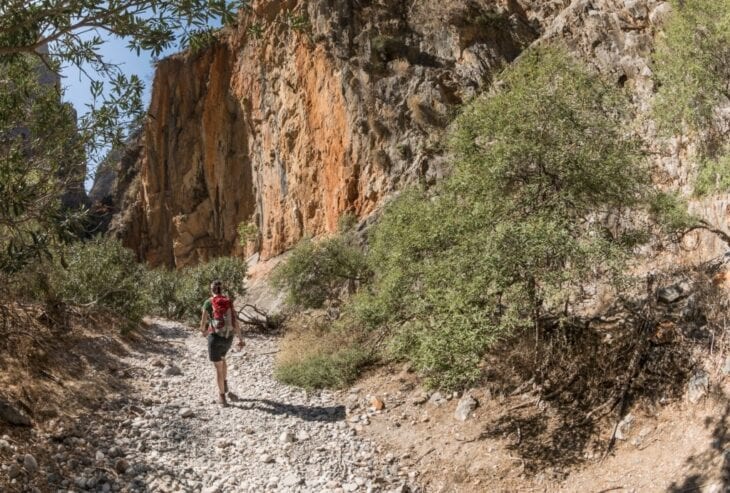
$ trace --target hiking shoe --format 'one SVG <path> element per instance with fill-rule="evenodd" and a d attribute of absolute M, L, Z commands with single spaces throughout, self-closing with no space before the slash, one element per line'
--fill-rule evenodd
<path fill-rule="evenodd" d="M 224 394 L 219 394 L 219 403 L 221 406 L 222 407 L 228 407 L 228 403 L 226 399 L 226 395 Z"/>

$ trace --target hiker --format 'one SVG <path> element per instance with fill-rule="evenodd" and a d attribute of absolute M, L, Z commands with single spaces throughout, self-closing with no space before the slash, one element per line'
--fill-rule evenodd
<path fill-rule="evenodd" d="M 207 338 L 209 359 L 215 365 L 217 383 L 219 394 L 219 402 L 222 406 L 227 407 L 226 393 L 231 399 L 236 400 L 236 395 L 229 391 L 227 379 L 227 367 L 225 356 L 231 347 L 234 335 L 238 337 L 238 349 L 242 349 L 245 345 L 232 301 L 228 297 L 223 295 L 223 282 L 215 279 L 210 286 L 212 297 L 204 301 L 200 326 L 200 330 L 203 336 Z"/>

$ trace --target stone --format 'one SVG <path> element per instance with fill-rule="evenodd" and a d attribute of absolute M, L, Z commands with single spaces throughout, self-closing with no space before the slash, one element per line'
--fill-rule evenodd
<path fill-rule="evenodd" d="M 728 355 L 725 359 L 721 370 L 724 375 L 730 375 L 730 355 Z"/>
<path fill-rule="evenodd" d="M 663 25 L 666 20 L 669 16 L 672 10 L 671 2 L 662 2 L 653 9 L 649 15 L 649 19 L 652 25 L 657 26 Z"/>
<path fill-rule="evenodd" d="M 189 408 L 183 408 L 179 411 L 179 415 L 183 418 L 190 418 L 194 416 L 195 414 L 193 410 Z"/>
<path fill-rule="evenodd" d="M 385 404 L 383 400 L 377 397 L 373 397 L 370 402 L 370 408 L 375 411 L 381 411 L 385 409 Z"/>
<path fill-rule="evenodd" d="M 156 358 L 152 360 L 151 365 L 155 367 L 162 368 L 164 368 L 165 365 L 164 364 L 159 358 Z"/>
<path fill-rule="evenodd" d="M 683 282 L 661 288 L 657 292 L 657 300 L 662 303 L 667 304 L 673 304 L 689 295 L 691 288 L 688 282 Z"/>
<path fill-rule="evenodd" d="M 118 459 L 115 463 L 114 468 L 117 473 L 122 474 L 126 473 L 130 468 L 130 464 L 127 460 L 122 458 L 123 459 Z"/>
<path fill-rule="evenodd" d="M 38 464 L 34 456 L 30 454 L 25 454 L 23 459 L 23 463 L 24 467 L 29 474 L 34 474 L 38 469 Z"/>
<path fill-rule="evenodd" d="M 14 463 L 9 466 L 7 474 L 10 479 L 14 479 L 21 475 L 21 469 L 19 465 L 15 463 Z"/>
<path fill-rule="evenodd" d="M 105 458 L 105 456 L 103 452 L 101 451 L 97 451 L 95 455 L 96 462 L 97 461 L 103 461 Z"/>
<path fill-rule="evenodd" d="M 13 404 L 5 398 L 0 397 L 0 419 L 12 425 L 21 426 L 31 426 L 32 424 L 31 420 L 26 413 Z"/>
<path fill-rule="evenodd" d="M 436 405 L 441 405 L 446 402 L 446 401 L 445 397 L 441 394 L 442 393 L 437 391 L 432 394 L 429 399 L 429 402 Z"/>
<path fill-rule="evenodd" d="M 262 463 L 266 463 L 266 464 L 275 462 L 275 460 L 273 456 L 268 454 L 261 454 L 259 458 Z"/>
<path fill-rule="evenodd" d="M 687 395 L 689 400 L 692 404 L 696 404 L 700 399 L 706 395 L 709 389 L 709 376 L 704 370 L 699 370 L 692 375 L 688 383 L 688 390 Z"/>
<path fill-rule="evenodd" d="M 412 404 L 417 405 L 421 405 L 428 401 L 429 397 L 428 393 L 422 392 L 420 392 L 411 400 Z"/>
<path fill-rule="evenodd" d="M 293 487 L 303 483 L 303 479 L 297 472 L 292 472 L 287 474 L 281 479 L 280 484 L 286 487 Z"/>
<path fill-rule="evenodd" d="M 10 444 L 7 440 L 3 439 L 0 439 L 0 452 L 9 452 L 13 450 L 12 446 Z"/>
<path fill-rule="evenodd" d="M 634 419 L 634 417 L 630 412 L 619 422 L 616 428 L 615 435 L 616 440 L 626 440 L 628 437 L 631 430 Z"/>
<path fill-rule="evenodd" d="M 454 416 L 461 421 L 466 421 L 474 410 L 478 407 L 478 402 L 475 398 L 468 394 L 465 394 L 459 401 L 456 408 Z"/>
<path fill-rule="evenodd" d="M 166 376 L 178 376 L 182 375 L 182 373 L 181 369 L 177 366 L 173 364 L 171 364 L 171 365 L 165 368 L 164 373 Z"/>
<path fill-rule="evenodd" d="M 301 430 L 296 433 L 296 441 L 305 441 L 310 439 L 310 435 L 305 430 Z"/>
<path fill-rule="evenodd" d="M 280 435 L 279 440 L 282 443 L 291 443 L 295 442 L 296 439 L 294 434 L 289 431 L 285 431 Z"/>

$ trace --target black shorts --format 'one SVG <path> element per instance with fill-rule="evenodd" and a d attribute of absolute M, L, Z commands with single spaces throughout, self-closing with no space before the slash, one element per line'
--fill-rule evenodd
<path fill-rule="evenodd" d="M 233 336 L 227 338 L 219 336 L 215 334 L 209 334 L 207 337 L 209 359 L 213 362 L 218 362 L 222 360 L 230 349 L 233 341 Z"/>

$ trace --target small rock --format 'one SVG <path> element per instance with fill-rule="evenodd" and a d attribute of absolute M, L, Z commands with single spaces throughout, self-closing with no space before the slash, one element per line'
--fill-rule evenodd
<path fill-rule="evenodd" d="M 443 395 L 439 392 L 438 391 L 433 393 L 429 399 L 429 402 L 436 405 L 440 405 L 447 401 L 446 400 Z"/>
<path fill-rule="evenodd" d="M 347 492 L 353 492 L 357 490 L 359 488 L 358 484 L 354 483 L 346 483 L 342 485 L 342 489 Z"/>
<path fill-rule="evenodd" d="M 455 417 L 461 421 L 466 421 L 471 414 L 478 406 L 478 401 L 470 395 L 466 393 L 459 401 L 455 413 Z"/>
<path fill-rule="evenodd" d="M 685 282 L 681 282 L 667 287 L 661 288 L 657 291 L 657 298 L 659 302 L 667 304 L 672 304 L 689 295 L 690 289 L 691 289 L 689 283 Z"/>
<path fill-rule="evenodd" d="M 615 438 L 619 440 L 626 440 L 627 438 L 634 420 L 634 416 L 629 413 L 621 420 L 616 428 Z"/>
<path fill-rule="evenodd" d="M 183 418 L 190 418 L 194 416 L 194 412 L 189 408 L 183 408 L 179 411 L 179 415 Z"/>
<path fill-rule="evenodd" d="M 0 419 L 12 425 L 23 426 L 31 426 L 31 420 L 24 412 L 12 404 L 4 398 L 0 398 Z"/>
<path fill-rule="evenodd" d="M 289 431 L 284 431 L 280 436 L 280 442 L 285 443 L 291 443 L 295 442 L 296 438 L 295 438 L 294 434 Z"/>
<path fill-rule="evenodd" d="M 429 399 L 429 395 L 425 392 L 421 392 L 415 396 L 412 400 L 412 404 L 416 405 L 420 405 L 425 403 Z"/>
<path fill-rule="evenodd" d="M 724 375 L 730 375 L 730 355 L 728 355 L 725 360 L 721 370 Z"/>
<path fill-rule="evenodd" d="M 370 402 L 370 406 L 372 410 L 377 411 L 381 411 L 385 409 L 385 404 L 383 400 L 377 397 L 373 397 Z"/>
<path fill-rule="evenodd" d="M 13 451 L 12 447 L 8 441 L 3 439 L 0 439 L 0 452 L 9 451 Z"/>
<path fill-rule="evenodd" d="M 130 466 L 128 461 L 124 459 L 118 459 L 115 463 L 115 471 L 120 474 L 126 473 L 128 469 L 129 471 Z"/>
<path fill-rule="evenodd" d="M 268 454 L 262 454 L 260 457 L 260 461 L 264 463 L 272 463 L 275 461 L 273 456 L 272 456 Z"/>
<path fill-rule="evenodd" d="M 692 404 L 696 404 L 701 398 L 705 396 L 709 388 L 709 376 L 705 371 L 701 370 L 692 375 L 688 384 L 688 399 Z"/>
<path fill-rule="evenodd" d="M 25 468 L 30 474 L 34 474 L 38 469 L 38 465 L 36 460 L 32 454 L 26 454 L 23 459 L 23 464 Z"/>
<path fill-rule="evenodd" d="M 165 367 L 164 374 L 167 376 L 178 376 L 182 375 L 182 370 L 181 372 L 180 368 L 173 364 L 169 365 L 166 369 Z"/>
<path fill-rule="evenodd" d="M 151 363 L 151 365 L 155 367 L 162 368 L 164 367 L 164 363 L 159 359 L 154 359 Z"/>
<path fill-rule="evenodd" d="M 670 2 L 662 2 L 656 7 L 652 11 L 649 16 L 650 21 L 653 25 L 657 26 L 663 24 L 668 17 L 671 12 L 672 8 Z"/>
<path fill-rule="evenodd" d="M 296 433 L 296 440 L 299 441 L 305 441 L 310 439 L 310 435 L 304 430 L 302 430 Z"/>
<path fill-rule="evenodd" d="M 96 462 L 97 461 L 103 461 L 105 457 L 104 453 L 101 451 L 97 451 L 95 455 Z"/>
<path fill-rule="evenodd" d="M 9 466 L 8 471 L 8 478 L 13 479 L 19 476 L 22 472 L 20 466 L 14 463 Z"/>
<path fill-rule="evenodd" d="M 292 487 L 301 484 L 303 481 L 302 477 L 298 474 L 293 472 L 284 476 L 281 481 L 281 485 L 288 487 Z"/>

